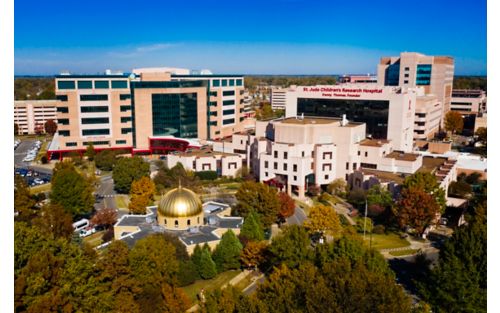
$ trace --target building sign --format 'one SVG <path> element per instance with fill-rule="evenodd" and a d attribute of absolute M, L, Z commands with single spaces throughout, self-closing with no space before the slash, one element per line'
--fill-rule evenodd
<path fill-rule="evenodd" d="M 302 90 L 304 92 L 322 92 L 321 96 L 326 97 L 361 97 L 362 94 L 379 94 L 383 93 L 383 88 L 369 88 L 371 89 L 363 88 L 355 88 L 333 87 L 303 87 Z"/>

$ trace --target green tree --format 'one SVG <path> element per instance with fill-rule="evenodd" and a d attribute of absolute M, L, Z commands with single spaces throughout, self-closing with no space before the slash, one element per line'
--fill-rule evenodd
<path fill-rule="evenodd" d="M 311 249 L 311 241 L 305 228 L 297 225 L 284 226 L 282 233 L 274 238 L 269 248 L 269 251 L 272 255 L 272 264 L 284 264 L 290 268 L 295 268 L 305 260 L 313 259 L 313 252 Z"/>
<path fill-rule="evenodd" d="M 200 266 L 198 270 L 200 275 L 203 279 L 209 279 L 214 278 L 217 274 L 217 270 L 216 265 L 212 258 L 209 250 L 207 249 L 203 249 L 201 255 L 200 262 Z"/>
<path fill-rule="evenodd" d="M 131 158 L 122 158 L 118 159 L 114 168 L 112 176 L 115 184 L 115 190 L 120 193 L 129 194 L 131 186 L 133 181 L 140 179 L 142 177 L 149 176 L 149 164 L 140 157 L 135 156 Z"/>
<path fill-rule="evenodd" d="M 277 217 L 281 206 L 279 200 L 276 190 L 263 183 L 258 183 L 250 181 L 243 182 L 235 195 L 238 202 L 236 208 L 238 213 L 242 216 L 245 217 L 253 210 L 259 214 L 262 223 L 265 228 L 270 227 Z"/>
<path fill-rule="evenodd" d="M 261 225 L 259 216 L 256 212 L 252 210 L 247 216 L 244 221 L 239 235 L 242 240 L 260 241 L 264 239 L 264 231 L 262 225 Z"/>
<path fill-rule="evenodd" d="M 56 133 L 57 129 L 57 124 L 53 121 L 55 120 L 50 119 L 46 121 L 44 125 L 45 132 L 51 135 L 52 136 Z"/>
<path fill-rule="evenodd" d="M 407 189 L 411 187 L 417 187 L 424 190 L 427 193 L 431 195 L 439 206 L 440 212 L 444 212 L 446 205 L 445 191 L 440 186 L 436 178 L 436 176 L 428 172 L 416 172 L 416 173 L 407 177 L 406 178 L 402 185 L 402 189 Z"/>
<path fill-rule="evenodd" d="M 420 286 L 420 290 L 426 301 L 433 306 L 433 312 L 486 312 L 487 296 L 486 290 L 487 286 L 487 236 L 486 221 L 483 216 L 472 220 L 469 224 L 459 227 L 453 234 L 451 239 L 447 240 L 441 250 L 438 265 L 431 270 L 429 275 L 426 275 L 427 279 Z"/>
<path fill-rule="evenodd" d="M 334 236 L 339 235 L 342 230 L 338 216 L 333 208 L 331 207 L 320 204 L 310 208 L 309 218 L 304 222 L 304 226 L 311 234 L 318 233 L 323 235 Z"/>
<path fill-rule="evenodd" d="M 242 248 L 242 246 L 240 242 L 234 233 L 234 232 L 230 229 L 224 233 L 219 243 L 216 247 L 212 255 L 212 257 L 216 265 L 217 269 L 219 273 L 227 270 L 236 269 L 240 268 L 240 259 L 239 259 Z"/>
<path fill-rule="evenodd" d="M 90 142 L 86 149 L 85 155 L 88 159 L 89 161 L 93 161 L 95 157 L 96 153 L 92 142 Z"/>
<path fill-rule="evenodd" d="M 157 173 L 153 180 L 158 190 L 161 191 L 164 189 L 168 189 L 176 187 L 181 183 L 181 185 L 194 191 L 195 192 L 200 192 L 201 190 L 200 181 L 199 183 L 200 178 L 192 171 L 186 171 L 181 163 L 177 163 L 173 168 L 168 169 L 165 167 L 163 162 L 160 161 Z"/>
<path fill-rule="evenodd" d="M 202 251 L 203 253 L 202 247 L 198 244 L 196 244 L 196 245 L 191 256 L 191 260 L 196 267 L 197 271 L 201 268 L 201 261 Z"/>
<path fill-rule="evenodd" d="M 60 205 L 64 208 L 66 212 L 70 213 L 74 216 L 88 213 L 92 211 L 94 203 L 94 199 L 93 194 L 94 188 L 87 178 L 78 173 L 72 163 L 65 161 L 56 164 L 51 181 L 52 185 L 52 190 L 50 194 L 51 203 Z"/>
<path fill-rule="evenodd" d="M 111 150 L 103 150 L 96 154 L 94 158 L 96 167 L 102 170 L 107 171 L 111 171 L 117 160 L 115 151 Z"/>
<path fill-rule="evenodd" d="M 46 234 L 50 234 L 54 238 L 64 238 L 70 240 L 73 234 L 74 230 L 72 223 L 72 217 L 70 213 L 65 212 L 64 208 L 57 204 L 51 203 L 43 206 L 40 213 L 38 217 L 33 220 L 33 224 L 37 226 L 40 230 Z"/>
<path fill-rule="evenodd" d="M 453 134 L 461 132 L 464 124 L 462 116 L 459 112 L 453 111 L 449 111 L 445 116 L 445 129 Z"/>
<path fill-rule="evenodd" d="M 481 142 L 481 146 L 479 149 L 479 153 L 484 156 L 488 155 L 487 154 L 487 128 L 483 127 L 479 127 L 476 131 L 476 135 L 479 142 L 480 144 Z"/>
<path fill-rule="evenodd" d="M 384 212 L 386 209 L 390 208 L 393 202 L 392 194 L 385 188 L 378 184 L 373 186 L 367 191 L 366 195 L 368 206 L 368 213 L 372 216 L 376 216 Z"/>
<path fill-rule="evenodd" d="M 342 178 L 338 178 L 334 180 L 327 186 L 327 190 L 330 194 L 338 196 L 343 197 L 346 195 L 348 186 L 347 185 L 346 181 Z"/>
<path fill-rule="evenodd" d="M 265 255 L 264 255 L 267 245 L 265 241 L 249 241 L 245 246 L 241 252 L 240 258 L 242 264 L 246 267 L 251 268 L 256 267 L 263 263 L 265 259 Z"/>
<path fill-rule="evenodd" d="M 34 213 L 34 208 L 35 202 L 31 196 L 28 186 L 23 178 L 19 175 L 15 175 L 14 196 L 14 210 L 19 213 L 17 220 L 23 220 L 27 221 L 31 219 L 31 218 Z"/>

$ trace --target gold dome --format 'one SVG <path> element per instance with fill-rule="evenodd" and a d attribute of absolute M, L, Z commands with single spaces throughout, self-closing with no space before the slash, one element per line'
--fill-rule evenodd
<path fill-rule="evenodd" d="M 158 213 L 166 217 L 186 217 L 198 215 L 202 212 L 202 203 L 198 196 L 192 191 L 181 186 L 178 187 L 171 190 L 161 197 L 158 207 Z"/>

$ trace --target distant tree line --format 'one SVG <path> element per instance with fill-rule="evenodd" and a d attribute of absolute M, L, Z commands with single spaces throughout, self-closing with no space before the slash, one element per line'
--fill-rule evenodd
<path fill-rule="evenodd" d="M 287 87 L 291 85 L 316 85 L 321 84 L 328 85 L 335 84 L 337 80 L 336 76 L 245 76 L 245 87 L 251 90 L 255 90 L 257 86 L 263 85 L 266 86 L 271 86 L 269 85 Z"/>
<path fill-rule="evenodd" d="M 14 83 L 14 92 L 15 100 L 38 100 L 55 99 L 55 79 L 52 77 L 45 77 L 39 78 L 29 77 L 25 77 L 21 78 L 15 78 Z"/>
<path fill-rule="evenodd" d="M 454 79 L 453 84 L 453 88 L 456 89 L 480 89 L 485 91 L 486 93 L 487 89 L 487 77 L 485 76 L 455 76 Z"/>

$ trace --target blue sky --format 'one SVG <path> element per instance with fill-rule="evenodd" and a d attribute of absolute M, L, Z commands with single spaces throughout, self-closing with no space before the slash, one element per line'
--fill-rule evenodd
<path fill-rule="evenodd" d="M 459 75 L 486 75 L 486 1 L 421 0 L 417 1 L 305 1 L 301 0 L 253 1 L 198 0 L 185 1 L 111 0 L 49 1 L 15 0 L 14 26 L 15 36 L 15 73 L 19 75 L 30 74 L 55 74 L 65 69 L 75 73 L 95 73 L 110 69 L 128 71 L 135 67 L 158 66 L 180 67 L 194 69 L 210 69 L 215 73 L 265 74 L 320 74 L 375 73 L 379 57 L 397 55 L 402 51 L 414 51 L 432 55 L 450 55 L 455 57 L 455 73 Z"/>

